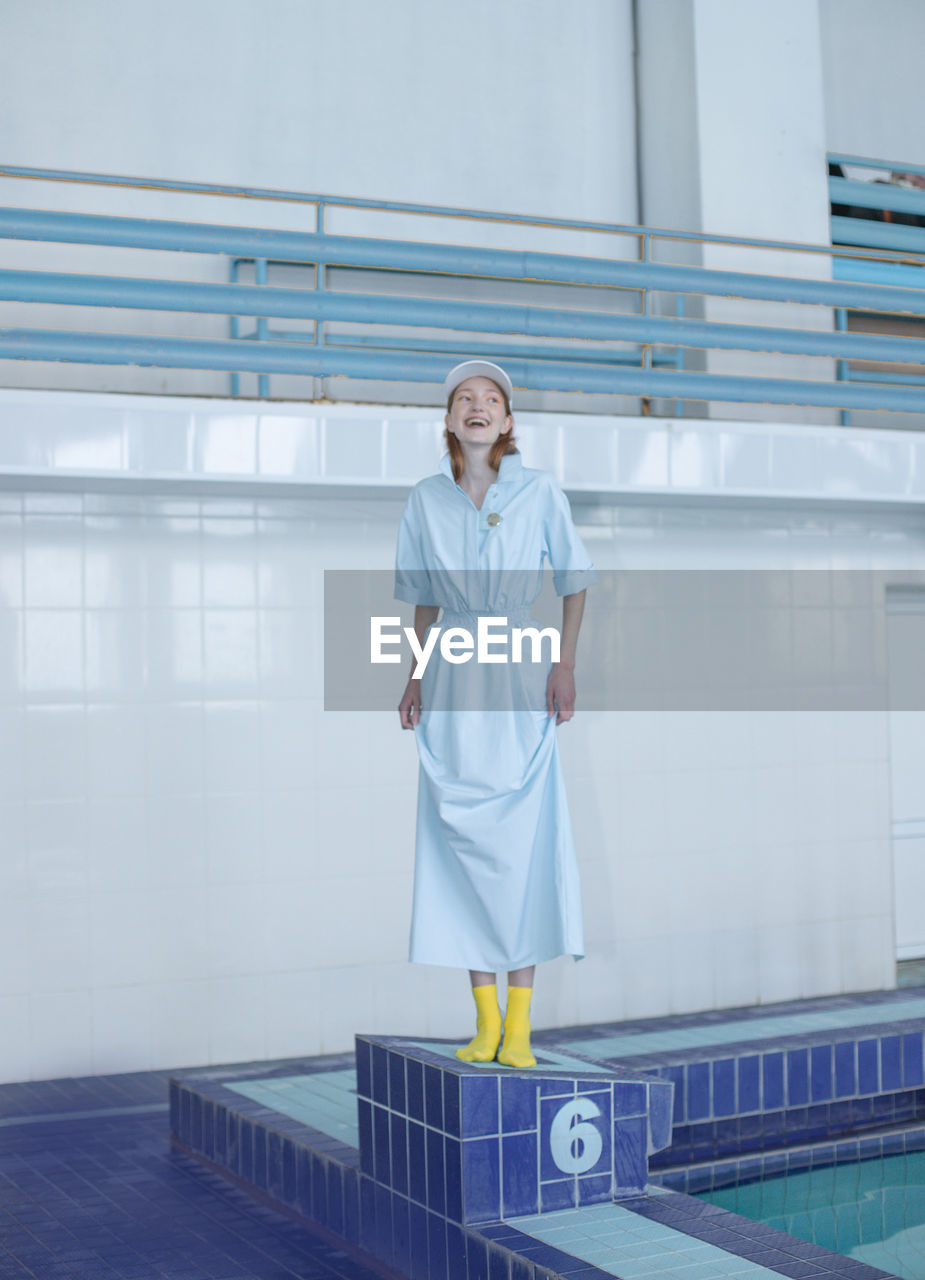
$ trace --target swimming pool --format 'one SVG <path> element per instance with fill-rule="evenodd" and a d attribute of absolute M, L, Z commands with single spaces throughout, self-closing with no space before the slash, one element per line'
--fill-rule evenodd
<path fill-rule="evenodd" d="M 671 1145 L 650 1155 L 650 1194 L 578 1209 L 571 1207 L 465 1225 L 445 1213 L 451 1190 L 456 1213 L 456 1151 L 461 1140 L 432 1124 L 436 1175 L 431 1186 L 431 1148 L 413 1167 L 426 1170 L 428 1204 L 375 1179 L 381 1156 L 384 1179 L 411 1167 L 401 1132 L 402 1112 L 393 1108 L 391 1067 L 379 1072 L 380 1112 L 388 1112 L 388 1125 L 374 1123 L 364 1166 L 352 1057 L 240 1065 L 184 1074 L 171 1083 L 171 1130 L 179 1150 L 194 1153 L 360 1248 L 416 1274 L 445 1274 L 450 1259 L 472 1256 L 476 1276 L 525 1260 L 544 1270 L 581 1271 L 692 1280 L 737 1276 L 870 1280 L 889 1275 L 925 1280 L 925 1210 L 913 1190 L 914 1211 L 890 1187 L 924 1186 L 921 1155 L 894 1174 L 874 1174 L 874 1161 L 925 1150 L 925 994 L 925 990 L 821 998 L 781 1005 L 537 1033 L 544 1055 L 580 1061 L 581 1071 L 606 1069 L 674 1085 Z M 429 1052 L 437 1069 L 451 1048 L 401 1040 L 402 1051 Z M 854 1255 L 853 1259 L 814 1242 L 811 1221 L 817 1209 L 830 1210 L 816 1237 Z M 471 1190 L 503 1188 L 504 1150 L 500 1151 L 497 1178 L 475 1177 Z M 738 1184 L 744 1190 L 715 1205 L 692 1197 Z M 782 1177 L 811 1172 L 800 1200 Z M 407 1099 L 407 1062 L 395 1079 L 399 1105 Z M 745 1186 L 765 1178 L 754 1206 L 745 1204 Z M 452 1090 L 440 1124 L 458 1120 Z M 494 1132 L 465 1141 L 495 1144 Z M 453 1177 L 442 1182 L 450 1155 Z"/>
<path fill-rule="evenodd" d="M 925 1280 L 925 1151 L 811 1169 L 702 1193 L 697 1197 L 821 1246 L 892 1273 L 906 1280 Z"/>

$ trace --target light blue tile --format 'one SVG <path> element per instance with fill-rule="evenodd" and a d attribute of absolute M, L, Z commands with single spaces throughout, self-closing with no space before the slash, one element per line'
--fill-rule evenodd
<path fill-rule="evenodd" d="M 636 1278 L 656 1273 L 660 1276 L 665 1274 L 666 1258 L 650 1258 L 642 1260 L 624 1259 L 621 1254 L 618 1258 L 612 1257 L 612 1268 L 620 1267 L 618 1273 L 623 1280 L 636 1280 Z M 600 1259 L 595 1260 L 600 1266 Z"/>
<path fill-rule="evenodd" d="M 662 1053 L 684 1048 L 715 1046 L 744 1041 L 766 1040 L 821 1031 L 836 1030 L 862 1026 L 873 1026 L 925 1018 L 925 999 L 912 999 L 872 1004 L 858 1005 L 832 1010 L 734 1020 L 702 1026 L 625 1034 L 569 1042 L 564 1048 L 601 1058 L 615 1058 Z"/>
<path fill-rule="evenodd" d="M 601 1204 L 596 1206 L 585 1209 L 570 1209 L 559 1212 L 555 1216 L 567 1225 L 579 1225 L 597 1216 L 593 1210 L 607 1210 L 610 1206 L 606 1204 Z"/>
<path fill-rule="evenodd" d="M 696 1253 L 704 1244 L 704 1242 L 694 1237 L 684 1237 L 679 1241 L 674 1242 L 673 1246 L 678 1252 L 682 1253 L 686 1252 L 691 1253 Z M 736 1258 L 741 1263 L 741 1259 Z"/>
<path fill-rule="evenodd" d="M 614 1247 L 619 1249 L 620 1257 L 628 1260 L 633 1259 L 647 1259 L 655 1256 L 660 1257 L 664 1255 L 664 1249 L 655 1242 L 641 1242 L 634 1244 L 622 1244 Z"/>
<path fill-rule="evenodd" d="M 602 1218 L 608 1221 L 614 1221 L 613 1211 L 617 1206 L 607 1203 L 603 1203 L 578 1210 L 568 1211 L 570 1217 L 575 1221 L 581 1222 L 590 1219 Z"/>
<path fill-rule="evenodd" d="M 592 1220 L 583 1225 L 581 1229 L 583 1234 L 593 1238 L 606 1239 L 616 1238 L 620 1233 L 615 1231 L 613 1227 L 605 1221 L 600 1221 L 596 1222 Z"/>
<path fill-rule="evenodd" d="M 711 1262 L 697 1263 L 684 1267 L 683 1274 L 686 1280 L 716 1280 L 717 1274 L 730 1274 L 727 1272 L 718 1272 L 716 1263 L 711 1259 Z"/>
<path fill-rule="evenodd" d="M 639 1225 L 635 1223 L 622 1224 L 621 1229 L 630 1231 L 639 1238 L 650 1240 L 658 1240 L 671 1239 L 679 1233 L 674 1229 L 662 1223 L 633 1214 L 632 1217 L 636 1219 Z"/>
<path fill-rule="evenodd" d="M 554 1239 L 557 1247 L 624 1280 L 643 1280 L 650 1276 L 659 1280 L 710 1280 L 711 1276 L 742 1276 L 749 1280 L 780 1280 L 778 1273 L 756 1266 L 721 1249 L 611 1203 L 547 1215 L 544 1227 L 553 1222 L 568 1229 Z M 510 1220 L 510 1225 L 538 1239 L 546 1239 L 538 1227 L 536 1215 Z"/>
<path fill-rule="evenodd" d="M 359 1146 L 355 1094 L 355 1072 L 341 1069 L 335 1072 L 230 1082 L 226 1086 L 241 1095 L 319 1130 L 327 1135 L 354 1147 Z"/>
<path fill-rule="evenodd" d="M 751 1268 L 753 1264 L 751 1264 L 748 1260 L 730 1255 L 729 1261 L 718 1259 L 713 1260 L 711 1264 L 714 1275 L 719 1276 L 732 1276 L 742 1274 L 743 1270 Z"/>

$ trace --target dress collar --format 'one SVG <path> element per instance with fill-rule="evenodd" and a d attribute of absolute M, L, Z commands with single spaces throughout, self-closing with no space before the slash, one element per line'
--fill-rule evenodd
<path fill-rule="evenodd" d="M 523 467 L 522 456 L 517 452 L 512 454 L 507 454 L 502 457 L 499 467 L 498 481 L 503 482 L 516 479 Z M 452 480 L 453 476 L 452 467 L 449 452 L 443 455 L 440 464 L 440 471 Z"/>

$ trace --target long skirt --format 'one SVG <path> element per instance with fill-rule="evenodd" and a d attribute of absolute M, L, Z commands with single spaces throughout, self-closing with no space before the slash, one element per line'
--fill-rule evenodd
<path fill-rule="evenodd" d="M 583 925 L 578 868 L 558 749 L 556 723 L 533 699 L 531 708 L 520 710 L 426 710 L 415 730 L 420 763 L 414 892 L 410 955 L 411 961 L 489 972 L 513 970 L 564 955 L 584 955 Z"/>

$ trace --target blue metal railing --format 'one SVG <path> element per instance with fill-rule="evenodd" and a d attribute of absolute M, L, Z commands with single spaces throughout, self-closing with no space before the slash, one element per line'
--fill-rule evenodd
<path fill-rule="evenodd" d="M 925 166 L 878 161 L 836 153 L 829 155 L 829 192 L 832 209 L 831 227 L 833 244 L 878 250 L 880 254 L 867 260 L 854 256 L 839 255 L 834 274 L 840 278 L 901 285 L 912 283 L 906 263 L 921 265 L 925 251 L 925 189 L 907 187 L 880 179 L 864 180 L 843 176 L 843 167 L 915 176 L 925 182 Z"/>
<path fill-rule="evenodd" d="M 533 390 L 617 394 L 673 402 L 705 400 L 925 412 L 925 340 L 917 336 L 848 332 L 848 312 L 871 311 L 918 320 L 925 312 L 918 256 L 903 251 L 903 283 L 875 279 L 819 279 L 819 261 L 833 257 L 861 270 L 895 265 L 895 256 L 855 247 L 816 246 L 377 201 L 14 168 L 6 165 L 0 175 L 294 201 L 316 206 L 316 231 L 299 231 L 40 209 L 0 208 L 0 239 L 220 256 L 228 260 L 229 283 L 0 268 L 0 301 L 225 316 L 229 322 L 228 339 L 5 327 L 0 330 L 0 358 L 72 361 L 228 371 L 236 394 L 241 373 L 258 374 L 258 394 L 269 395 L 269 376 L 279 373 L 385 381 L 439 383 L 450 359 L 478 353 L 504 360 L 517 386 Z M 575 232 L 601 232 L 635 251 L 627 258 L 328 233 L 324 213 L 334 206 Z M 660 260 L 671 243 L 798 251 L 814 264 L 806 276 L 725 270 Z M 813 379 L 715 373 L 685 367 L 685 352 L 718 350 L 823 357 L 832 361 L 832 376 Z M 689 314 L 691 297 L 744 299 L 833 309 L 836 328 L 728 323 Z M 460 280 L 508 293 L 506 300 L 452 297 Z M 305 268 L 306 288 L 268 283 L 277 266 Z M 849 360 L 893 366 L 862 386 Z M 562 303 L 524 301 L 523 286 L 549 285 Z M 308 332 L 270 327 L 279 320 L 311 322 Z M 350 289 L 332 282 L 331 270 L 354 273 Z M 423 281 L 441 297 L 416 296 L 414 283 Z M 242 283 L 242 268 L 253 266 L 255 283 Z M 256 328 L 243 333 L 240 317 L 254 318 Z"/>
<path fill-rule="evenodd" d="M 925 188 L 912 188 L 881 179 L 861 180 L 844 176 L 844 167 L 920 177 L 925 183 L 925 167 L 897 162 L 886 162 L 836 153 L 829 155 L 829 193 L 832 210 L 831 231 L 833 243 L 881 251 L 866 260 L 857 256 L 835 257 L 832 274 L 838 279 L 897 287 L 921 288 L 921 265 L 925 260 Z M 839 359 L 836 369 L 839 380 L 887 385 L 900 382 L 925 386 L 925 376 L 880 369 L 862 369 L 850 364 L 848 359 Z M 841 332 L 848 332 L 848 307 L 838 307 L 835 312 L 836 328 Z M 840 416 L 843 425 L 850 425 L 850 413 L 844 408 Z M 853 308 L 859 312 L 865 309 L 862 301 Z M 864 356 L 858 358 L 870 361 L 876 357 Z"/>

